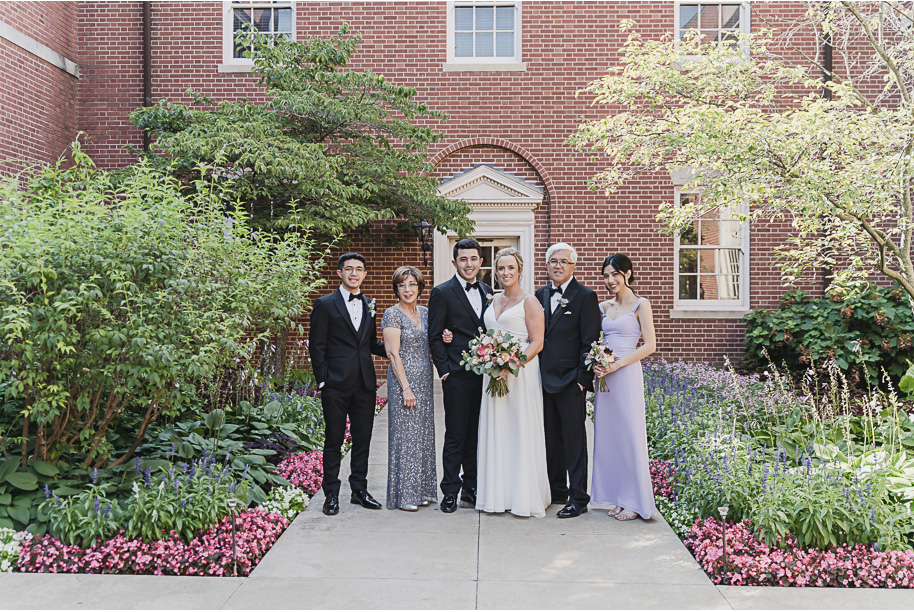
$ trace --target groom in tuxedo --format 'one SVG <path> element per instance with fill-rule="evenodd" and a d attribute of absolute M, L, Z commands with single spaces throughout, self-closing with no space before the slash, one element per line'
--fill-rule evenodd
<path fill-rule="evenodd" d="M 484 328 L 483 315 L 488 305 L 487 296 L 492 295 L 492 288 L 476 279 L 482 261 L 480 244 L 468 237 L 459 241 L 454 245 L 452 262 L 456 269 L 456 275 L 451 279 L 433 288 L 428 302 L 428 339 L 433 361 L 442 382 L 445 418 L 445 432 L 442 456 L 443 478 L 440 485 L 443 496 L 440 506 L 441 512 L 452 513 L 458 508 L 458 495 L 462 503 L 474 508 L 476 503 L 478 426 L 482 392 L 482 376 L 466 370 L 460 363 L 463 351 L 467 350 L 470 341 Z M 452 342 L 445 343 L 441 337 L 445 329 L 453 334 Z"/>
<path fill-rule="evenodd" d="M 338 271 L 341 281 L 340 289 L 315 300 L 310 321 L 309 346 L 314 374 L 320 390 L 325 428 L 325 440 L 323 450 L 323 489 L 325 496 L 323 513 L 330 516 L 338 514 L 339 505 L 341 449 L 344 439 L 348 414 L 352 440 L 350 486 L 352 491 L 351 502 L 370 509 L 381 509 L 381 505 L 367 491 L 368 461 L 376 401 L 376 376 L 371 354 L 387 357 L 383 344 L 378 340 L 374 300 L 368 301 L 359 289 L 366 275 L 366 259 L 358 253 L 345 253 L 338 259 Z"/>
<path fill-rule="evenodd" d="M 593 390 L 593 373 L 587 370 L 584 360 L 594 341 L 598 340 L 601 329 L 599 302 L 595 292 L 577 282 L 573 275 L 577 259 L 576 249 L 565 243 L 556 243 L 547 250 L 546 259 L 550 283 L 535 292 L 544 309 L 546 325 L 543 350 L 540 354 L 547 466 L 552 502 L 565 505 L 556 515 L 560 518 L 572 518 L 586 512 L 590 497 L 587 491 L 587 443 L 585 426 L 586 412 L 586 391 Z"/>

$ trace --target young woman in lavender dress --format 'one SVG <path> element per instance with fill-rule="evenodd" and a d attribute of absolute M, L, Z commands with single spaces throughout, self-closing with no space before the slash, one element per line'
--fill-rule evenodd
<path fill-rule="evenodd" d="M 647 445 L 643 374 L 641 360 L 656 351 L 656 341 L 651 306 L 647 299 L 636 296 L 631 287 L 634 277 L 631 260 L 626 255 L 614 254 L 604 261 L 602 271 L 605 284 L 612 297 L 600 304 L 605 343 L 615 352 L 618 359 L 607 368 L 595 367 L 595 376 L 605 378 L 609 391 L 595 393 L 594 453 L 591 504 L 599 506 L 613 506 L 608 514 L 618 520 L 649 519 L 656 511 L 650 476 Z M 638 341 L 643 335 L 643 342 L 639 348 Z"/>

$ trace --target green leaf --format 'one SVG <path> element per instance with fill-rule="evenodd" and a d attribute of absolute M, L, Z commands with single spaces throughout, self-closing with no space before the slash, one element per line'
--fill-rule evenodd
<path fill-rule="evenodd" d="M 26 472 L 17 472 L 6 475 L 6 481 L 18 488 L 25 491 L 34 490 L 38 488 L 38 479 L 35 474 Z"/>
<path fill-rule="evenodd" d="M 50 463 L 41 460 L 33 459 L 30 463 L 31 467 L 35 469 L 35 471 L 44 476 L 53 477 L 58 475 L 60 471 L 57 467 Z"/>
<path fill-rule="evenodd" d="M 0 481 L 2 481 L 10 474 L 15 472 L 19 466 L 19 461 L 15 459 L 11 459 L 0 462 Z"/>
<path fill-rule="evenodd" d="M 21 506 L 9 506 L 8 508 L 9 516 L 23 525 L 28 525 L 30 521 L 30 513 L 28 508 Z"/>

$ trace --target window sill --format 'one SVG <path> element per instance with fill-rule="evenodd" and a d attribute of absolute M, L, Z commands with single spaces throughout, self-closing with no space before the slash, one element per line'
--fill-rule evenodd
<path fill-rule="evenodd" d="M 723 310 L 701 309 L 678 309 L 674 308 L 668 312 L 671 319 L 741 319 L 747 314 L 751 312 L 751 309 L 745 308 L 738 308 Z"/>
<path fill-rule="evenodd" d="M 470 63 L 448 62 L 441 65 L 444 72 L 522 72 L 526 71 L 526 63 L 522 62 L 492 63 Z"/>
<path fill-rule="evenodd" d="M 217 72 L 222 73 L 252 73 L 253 63 L 245 64 L 225 63 L 217 64 Z"/>

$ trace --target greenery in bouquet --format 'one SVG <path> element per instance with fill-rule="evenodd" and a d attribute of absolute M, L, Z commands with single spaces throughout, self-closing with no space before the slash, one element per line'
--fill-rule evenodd
<path fill-rule="evenodd" d="M 613 350 L 606 345 L 603 332 L 601 331 L 598 340 L 592 343 L 591 347 L 585 358 L 585 364 L 591 372 L 596 365 L 606 368 L 617 359 Z M 608 388 L 604 377 L 600 377 L 597 380 L 596 392 L 607 392 Z"/>
<path fill-rule="evenodd" d="M 494 397 L 503 397 L 507 395 L 508 389 L 507 381 L 500 377 L 504 369 L 516 376 L 527 360 L 523 345 L 519 339 L 505 330 L 488 330 L 484 332 L 480 329 L 480 335 L 470 341 L 467 351 L 463 351 L 461 364 L 468 370 L 480 375 L 484 374 L 490 376 L 486 391 Z"/>

